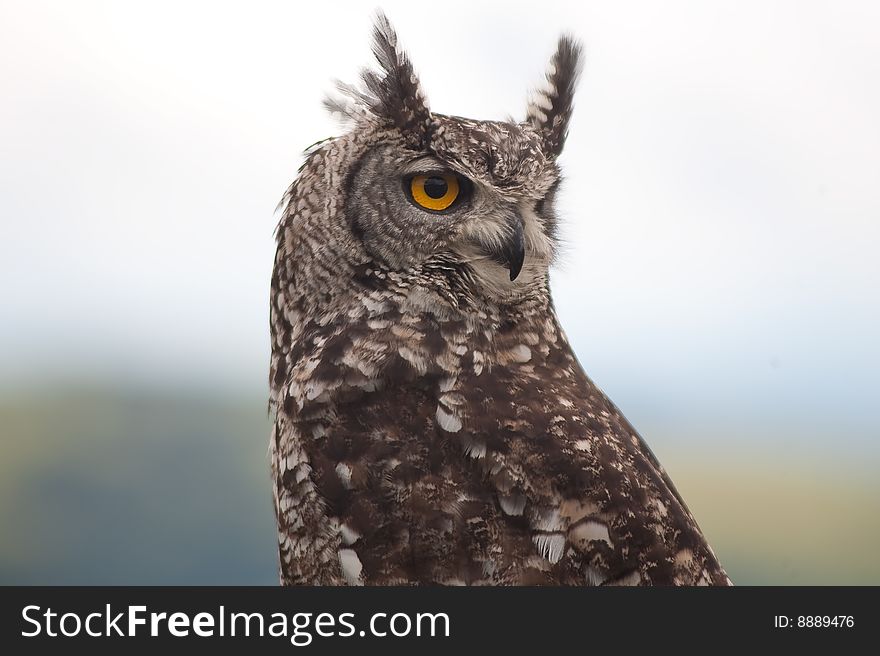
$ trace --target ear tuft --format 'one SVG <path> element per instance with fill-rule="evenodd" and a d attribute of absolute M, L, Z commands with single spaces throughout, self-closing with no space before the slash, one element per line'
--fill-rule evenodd
<path fill-rule="evenodd" d="M 582 46 L 570 36 L 562 36 L 559 40 L 557 48 L 548 68 L 545 87 L 536 91 L 531 98 L 528 106 L 526 122 L 534 127 L 542 137 L 545 154 L 551 157 L 557 157 L 563 149 L 573 108 L 574 93 L 581 70 Z"/>
<path fill-rule="evenodd" d="M 432 120 L 427 101 L 409 58 L 399 45 L 396 33 L 388 20 L 383 13 L 377 12 L 373 36 L 373 51 L 379 65 L 379 71 L 366 70 L 362 75 L 370 110 L 379 118 L 394 125 L 416 147 L 424 146 L 429 135 Z"/>

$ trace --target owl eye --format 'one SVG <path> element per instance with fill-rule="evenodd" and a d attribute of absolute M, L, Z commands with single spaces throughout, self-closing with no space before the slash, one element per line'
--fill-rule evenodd
<path fill-rule="evenodd" d="M 409 182 L 409 188 L 412 199 L 417 205 L 428 210 L 441 211 L 448 209 L 460 195 L 460 186 L 458 177 L 450 173 L 432 173 L 430 174 L 422 174 L 413 176 Z"/>

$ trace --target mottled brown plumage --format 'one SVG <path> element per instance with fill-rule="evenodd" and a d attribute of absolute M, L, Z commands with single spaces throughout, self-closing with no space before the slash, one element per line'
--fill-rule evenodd
<path fill-rule="evenodd" d="M 346 98 L 327 102 L 349 122 L 346 134 L 315 146 L 285 197 L 272 283 L 271 403 L 276 415 L 270 448 L 279 537 L 281 579 L 284 584 L 566 584 L 728 584 L 728 579 L 671 482 L 635 430 L 583 372 L 560 327 L 550 297 L 548 274 L 555 246 L 553 200 L 560 177 L 557 162 L 570 121 L 580 49 L 571 39 L 561 39 L 544 89 L 535 94 L 523 123 L 476 121 L 431 113 L 412 67 L 386 20 L 379 16 L 375 38 L 380 71 L 366 73 L 362 90 L 344 87 Z M 455 174 L 463 189 L 461 199 L 442 212 L 425 210 L 406 191 L 413 174 Z"/>

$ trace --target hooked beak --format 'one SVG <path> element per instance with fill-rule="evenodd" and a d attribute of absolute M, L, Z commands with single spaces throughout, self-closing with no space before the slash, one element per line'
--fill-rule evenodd
<path fill-rule="evenodd" d="M 509 214 L 506 223 L 507 231 L 500 244 L 489 251 L 492 259 L 508 268 L 511 281 L 515 281 L 522 269 L 525 253 L 523 220 L 518 214 Z"/>

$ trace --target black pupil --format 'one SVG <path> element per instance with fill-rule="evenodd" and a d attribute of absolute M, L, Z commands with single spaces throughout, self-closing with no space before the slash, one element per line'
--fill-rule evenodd
<path fill-rule="evenodd" d="M 428 197 L 435 199 L 439 199 L 445 196 L 448 190 L 448 184 L 444 178 L 437 176 L 431 176 L 426 179 L 424 183 L 424 191 Z"/>

